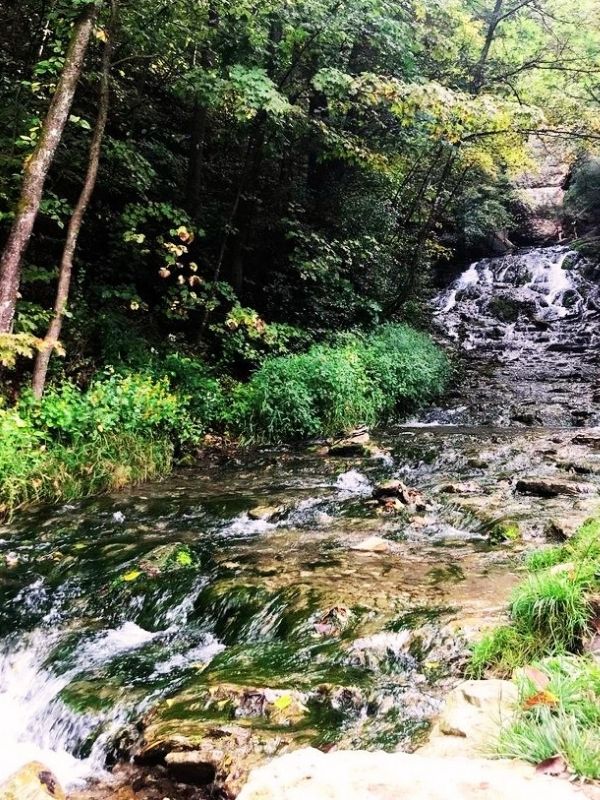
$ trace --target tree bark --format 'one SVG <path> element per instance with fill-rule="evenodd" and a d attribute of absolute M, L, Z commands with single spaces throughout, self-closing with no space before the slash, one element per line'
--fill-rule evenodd
<path fill-rule="evenodd" d="M 50 359 L 59 339 L 70 291 L 74 257 L 83 220 L 95 188 L 99 167 L 104 135 L 108 118 L 110 99 L 110 72 L 118 8 L 118 0 L 112 0 L 112 14 L 102 59 L 98 114 L 93 132 L 89 151 L 88 166 L 81 192 L 68 225 L 65 243 L 62 255 L 53 317 L 36 359 L 33 373 L 32 386 L 34 397 L 39 400 L 43 396 Z"/>
<path fill-rule="evenodd" d="M 473 94 L 479 94 L 485 82 L 485 71 L 489 56 L 492 44 L 494 40 L 497 28 L 500 23 L 504 0 L 496 0 L 494 8 L 489 23 L 483 47 L 477 64 L 475 68 L 473 80 L 471 84 L 471 90 Z"/>
<path fill-rule="evenodd" d="M 0 333 L 7 333 L 11 330 L 20 283 L 22 259 L 31 237 L 41 200 L 46 178 L 62 136 L 70 111 L 77 85 L 81 74 L 86 53 L 98 8 L 96 4 L 90 4 L 76 20 L 65 60 L 65 65 L 42 127 L 39 142 L 25 166 L 21 193 L 14 219 L 0 262 Z"/>

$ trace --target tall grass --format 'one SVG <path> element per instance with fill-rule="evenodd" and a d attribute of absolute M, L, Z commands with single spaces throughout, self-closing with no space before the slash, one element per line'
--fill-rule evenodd
<path fill-rule="evenodd" d="M 306 354 L 268 359 L 247 383 L 236 390 L 228 423 L 234 432 L 248 439 L 276 442 L 299 440 L 321 435 L 338 434 L 362 424 L 372 425 L 414 408 L 439 394 L 443 389 L 449 373 L 448 361 L 443 353 L 428 336 L 406 326 L 389 324 L 383 327 L 371 336 L 353 335 L 343 337 L 337 345 L 312 347 Z"/>
<path fill-rule="evenodd" d="M 527 562 L 529 574 L 514 592 L 509 608 L 510 624 L 494 629 L 475 645 L 469 668 L 471 676 L 479 677 L 489 670 L 507 678 L 515 669 L 542 657 L 580 651 L 583 640 L 589 634 L 593 613 L 593 596 L 600 588 L 600 522 L 591 520 L 582 527 L 570 542 L 532 555 Z"/>
<path fill-rule="evenodd" d="M 491 674 L 503 677 L 514 677 L 519 687 L 520 699 L 513 721 L 502 729 L 493 749 L 499 757 L 524 759 L 536 764 L 558 755 L 572 774 L 594 780 L 600 778 L 600 666 L 585 654 L 584 644 L 594 635 L 598 615 L 597 599 L 600 586 L 600 522 L 592 520 L 585 524 L 569 543 L 533 554 L 527 559 L 528 576 L 515 592 L 510 605 L 510 623 L 492 631 L 474 646 L 469 672 L 474 677 Z"/>

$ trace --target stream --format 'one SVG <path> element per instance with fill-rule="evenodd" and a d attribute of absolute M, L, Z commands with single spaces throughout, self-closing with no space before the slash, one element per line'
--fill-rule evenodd
<path fill-rule="evenodd" d="M 151 776 L 139 779 L 140 797 L 151 797 L 163 774 L 174 780 L 171 797 L 204 797 L 201 786 L 216 779 L 224 794 L 236 792 L 250 767 L 273 754 L 308 744 L 324 748 L 413 749 L 427 734 L 428 724 L 466 664 L 465 639 L 499 616 L 516 581 L 524 551 L 568 534 L 597 508 L 600 481 L 600 381 L 597 375 L 600 304 L 596 277 L 587 263 L 565 246 L 555 246 L 480 261 L 470 267 L 435 298 L 434 327 L 462 354 L 457 376 L 443 403 L 400 426 L 371 434 L 374 453 L 333 457 L 325 446 L 268 449 L 179 471 L 167 480 L 75 504 L 24 512 L 0 529 L 2 566 L 0 613 L 0 780 L 29 760 L 40 760 L 55 772 L 72 797 L 101 797 L 114 765 L 132 759 Z M 393 509 L 373 499 L 374 487 L 394 477 L 417 491 L 414 503 Z"/>

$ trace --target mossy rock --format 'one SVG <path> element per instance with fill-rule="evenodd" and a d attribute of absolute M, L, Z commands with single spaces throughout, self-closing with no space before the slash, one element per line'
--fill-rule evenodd
<path fill-rule="evenodd" d="M 118 583 L 132 583 L 142 576 L 151 578 L 180 571 L 193 567 L 196 563 L 196 559 L 188 546 L 178 542 L 158 546 L 139 559 L 138 563 L 120 575 Z"/>

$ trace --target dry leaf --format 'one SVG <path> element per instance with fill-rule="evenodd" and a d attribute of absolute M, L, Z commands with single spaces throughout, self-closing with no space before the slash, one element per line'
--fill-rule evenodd
<path fill-rule="evenodd" d="M 524 709 L 529 709 L 539 705 L 554 707 L 558 705 L 558 699 L 555 695 L 545 689 L 529 697 L 524 701 L 523 706 Z"/>

